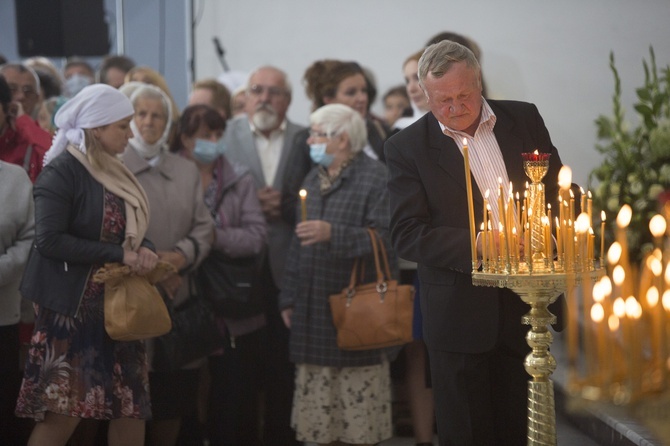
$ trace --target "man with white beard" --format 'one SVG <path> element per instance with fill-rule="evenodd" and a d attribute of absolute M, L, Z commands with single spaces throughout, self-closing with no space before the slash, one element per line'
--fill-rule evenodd
<path fill-rule="evenodd" d="M 255 180 L 258 198 L 268 224 L 268 249 L 262 272 L 263 292 L 267 305 L 266 326 L 247 335 L 240 334 L 232 338 L 231 346 L 225 354 L 237 354 L 243 366 L 225 373 L 239 382 L 234 383 L 241 394 L 240 386 L 257 384 L 264 393 L 263 445 L 297 445 L 290 421 L 294 382 L 294 369 L 288 358 L 288 331 L 281 319 L 278 309 L 277 298 L 283 275 L 285 258 L 293 232 L 293 224 L 282 219 L 280 209 L 282 190 L 285 176 L 290 174 L 291 168 L 287 163 L 294 148 L 294 137 L 304 128 L 288 121 L 286 115 L 291 99 L 291 88 L 285 73 L 276 67 L 263 66 L 250 73 L 246 88 L 246 114 L 229 121 L 223 140 L 226 146 L 225 155 L 229 160 L 247 167 Z M 250 420 L 239 419 L 240 406 L 236 406 L 234 395 L 222 395 L 211 399 L 220 400 L 221 407 L 213 408 L 210 404 L 210 413 L 214 410 L 221 411 L 224 424 L 231 418 L 238 418 L 238 422 L 226 429 L 235 431 L 236 438 L 227 438 L 224 444 L 258 444 L 239 430 L 255 432 L 258 421 L 257 416 Z M 257 321 L 247 321 L 249 330 L 257 329 Z M 212 376 L 213 384 L 221 377 Z M 227 327 L 229 332 L 240 327 Z M 242 326 L 246 321 L 239 321 Z M 258 379 L 253 378 L 260 373 Z"/>

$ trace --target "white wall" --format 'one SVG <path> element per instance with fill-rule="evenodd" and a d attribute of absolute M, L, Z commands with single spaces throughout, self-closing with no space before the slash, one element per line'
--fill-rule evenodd
<path fill-rule="evenodd" d="M 294 87 L 294 95 L 289 117 L 299 123 L 307 123 L 309 107 L 301 81 L 304 71 L 312 61 L 323 58 L 354 60 L 375 71 L 381 96 L 386 89 L 402 82 L 401 66 L 406 57 L 421 48 L 429 37 L 443 30 L 455 31 L 476 40 L 483 51 L 483 70 L 490 97 L 523 100 L 537 104 L 565 163 L 572 167 L 575 181 L 585 185 L 588 174 L 600 161 L 601 155 L 595 151 L 596 135 L 594 120 L 601 114 L 610 114 L 613 79 L 608 66 L 609 51 L 614 51 L 621 77 L 628 118 L 634 118 L 634 90 L 643 82 L 642 57 L 648 57 L 648 47 L 653 44 L 659 66 L 670 64 L 670 0 L 469 0 L 334 0 L 243 0 L 213 1 L 195 0 L 196 13 L 202 8 L 196 31 L 196 78 L 219 75 L 223 70 L 215 55 L 212 37 L 219 37 L 226 51 L 226 59 L 231 69 L 248 71 L 261 64 L 273 64 L 287 71 Z M 380 111 L 379 100 L 374 109 Z"/>

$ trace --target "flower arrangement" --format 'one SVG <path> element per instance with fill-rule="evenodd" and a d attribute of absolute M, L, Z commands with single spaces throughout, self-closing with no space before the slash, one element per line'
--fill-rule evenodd
<path fill-rule="evenodd" d="M 670 196 L 670 65 L 658 71 L 653 48 L 650 48 L 650 65 L 643 59 L 645 78 L 644 85 L 636 90 L 638 102 L 633 105 L 640 119 L 636 127 L 630 128 L 624 117 L 624 110 L 621 104 L 621 82 L 614 60 L 614 55 L 610 52 L 610 67 L 614 75 L 615 89 L 613 100 L 614 117 L 600 116 L 595 120 L 600 142 L 595 148 L 604 155 L 604 162 L 589 174 L 589 186 L 595 181 L 597 185 L 594 191 L 594 207 L 605 211 L 610 231 L 614 229 L 614 222 L 619 209 L 625 204 L 629 204 L 634 211 L 628 231 L 628 240 L 631 260 L 639 261 L 652 246 L 652 238 L 647 223 L 661 208 L 660 200 L 667 200 Z M 606 239 L 611 239 L 611 234 L 606 234 Z"/>

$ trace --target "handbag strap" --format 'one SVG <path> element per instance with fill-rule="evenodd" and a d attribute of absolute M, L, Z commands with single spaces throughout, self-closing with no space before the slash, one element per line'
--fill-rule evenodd
<path fill-rule="evenodd" d="M 366 228 L 371 242 L 373 255 L 377 277 L 377 283 L 379 287 L 386 280 L 390 280 L 391 276 L 387 254 L 384 244 L 376 230 L 372 228 Z M 362 282 L 364 275 L 364 264 L 361 260 L 361 257 L 357 257 L 354 262 L 350 279 L 348 290 L 352 290 L 356 287 L 357 283 Z M 380 262 L 380 252 L 382 258 L 384 270 L 382 270 L 382 266 Z M 359 270 L 360 266 L 360 274 L 358 274 Z"/>
<path fill-rule="evenodd" d="M 390 280 L 391 276 L 389 264 L 389 260 L 385 246 L 385 245 L 381 237 L 377 231 L 373 229 L 372 230 L 378 241 L 380 251 L 383 263 L 385 276 L 386 280 Z"/>

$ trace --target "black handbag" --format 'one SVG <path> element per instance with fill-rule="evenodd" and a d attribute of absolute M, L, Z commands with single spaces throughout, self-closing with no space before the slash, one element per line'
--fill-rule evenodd
<path fill-rule="evenodd" d="M 177 307 L 173 307 L 171 299 L 165 298 L 172 321 L 172 328 L 170 332 L 154 339 L 154 346 L 153 369 L 157 371 L 169 371 L 176 370 L 191 362 L 209 355 L 223 346 L 223 336 L 219 329 L 215 314 L 209 302 L 204 298 L 189 274 L 190 297 L 183 303 Z"/>
<path fill-rule="evenodd" d="M 207 257 L 202 261 L 197 271 L 197 280 L 204 296 L 212 306 L 217 315 L 233 319 L 242 319 L 256 315 L 265 311 L 263 294 L 260 277 L 264 253 L 252 257 L 233 258 L 218 250 L 212 249 Z M 225 195 L 229 188 L 222 192 L 212 213 L 214 219 Z"/>
<path fill-rule="evenodd" d="M 218 250 L 212 250 L 208 256 L 201 264 L 198 269 L 198 281 L 205 297 L 212 306 L 217 315 L 234 319 L 240 319 L 253 316 L 264 311 L 263 298 L 260 283 L 261 264 L 263 259 L 263 255 L 243 258 L 232 258 Z"/>

